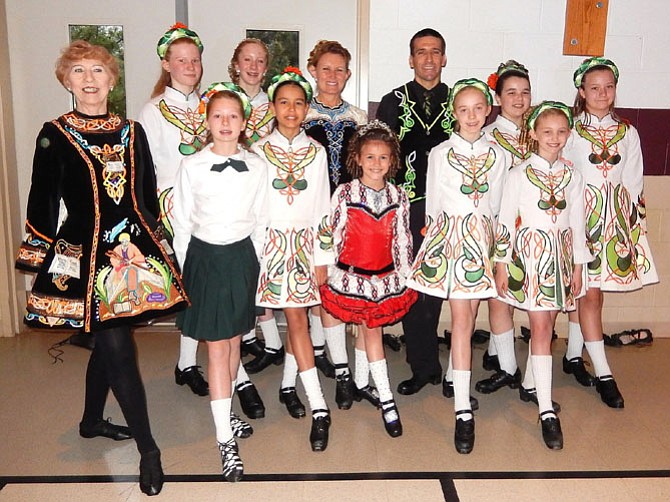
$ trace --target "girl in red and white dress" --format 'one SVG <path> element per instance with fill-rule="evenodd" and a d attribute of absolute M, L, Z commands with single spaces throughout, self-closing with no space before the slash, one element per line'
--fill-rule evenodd
<path fill-rule="evenodd" d="M 331 315 L 344 322 L 358 324 L 360 328 L 356 344 L 358 349 L 366 352 L 371 374 L 378 391 L 378 398 L 386 431 L 392 438 L 402 435 L 402 425 L 390 386 L 382 339 L 382 326 L 395 323 L 403 317 L 417 298 L 417 292 L 406 288 L 405 283 L 412 261 L 412 237 L 409 227 L 409 203 L 405 191 L 388 182 L 399 167 L 399 144 L 394 134 L 384 122 L 374 121 L 369 124 L 359 127 L 350 144 L 347 167 L 354 180 L 337 187 L 332 199 L 333 246 L 337 256 L 336 264 L 331 267 L 327 284 L 321 287 L 322 306 Z M 355 399 L 359 401 L 363 398 L 376 403 L 377 397 L 360 388 Z"/>

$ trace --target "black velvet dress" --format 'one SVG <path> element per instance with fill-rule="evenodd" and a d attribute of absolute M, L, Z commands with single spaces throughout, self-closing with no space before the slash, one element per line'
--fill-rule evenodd
<path fill-rule="evenodd" d="M 92 117 L 75 112 L 70 112 L 44 125 L 37 138 L 27 212 L 26 235 L 19 249 L 16 267 L 37 273 L 28 301 L 25 323 L 36 327 L 77 328 L 94 331 L 162 316 L 185 307 L 188 301 L 178 274 L 166 252 L 157 222 L 158 208 L 153 165 L 146 136 L 140 124 L 112 114 Z"/>

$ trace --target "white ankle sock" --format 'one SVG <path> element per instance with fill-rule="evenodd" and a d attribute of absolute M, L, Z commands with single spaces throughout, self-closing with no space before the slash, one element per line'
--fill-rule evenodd
<path fill-rule="evenodd" d="M 498 358 L 501 369 L 511 375 L 514 375 L 517 370 L 517 366 L 514 343 L 514 328 L 501 334 L 491 334 L 491 339 L 493 339 L 498 351 Z"/>
<path fill-rule="evenodd" d="M 198 340 L 182 335 L 180 337 L 180 347 L 179 360 L 177 365 L 180 370 L 183 370 L 197 364 L 197 358 Z"/>
<path fill-rule="evenodd" d="M 323 354 L 326 342 L 324 333 L 324 329 L 322 325 L 321 318 L 319 315 L 313 315 L 310 309 L 308 313 L 310 338 L 311 338 L 314 349 L 315 355 L 319 356 Z"/>
<path fill-rule="evenodd" d="M 322 328 L 332 361 L 336 369 L 335 371 L 337 376 L 349 373 L 347 348 L 346 343 L 346 325 L 343 323 L 333 327 Z"/>
<path fill-rule="evenodd" d="M 596 377 L 600 377 L 612 375 L 612 373 L 607 360 L 604 347 L 604 340 L 589 342 L 585 342 L 585 345 L 593 366 Z"/>
<path fill-rule="evenodd" d="M 454 394 L 454 411 L 471 410 L 470 397 L 470 389 L 471 371 L 463 370 L 453 370 Z M 464 420 L 469 420 L 474 415 L 465 413 L 458 416 L 458 418 Z"/>
<path fill-rule="evenodd" d="M 532 368 L 534 376 L 538 402 L 539 414 L 548 411 L 553 411 L 551 395 L 552 379 L 552 355 L 532 355 Z"/>
<path fill-rule="evenodd" d="M 287 352 L 285 355 L 283 373 L 282 375 L 281 388 L 294 387 L 296 386 L 296 381 L 298 373 L 298 367 L 297 362 L 294 355 Z"/>
<path fill-rule="evenodd" d="M 449 382 L 453 382 L 454 380 L 453 371 L 453 366 L 451 350 L 449 352 L 448 361 L 448 365 L 447 370 L 445 374 L 445 380 Z"/>
<path fill-rule="evenodd" d="M 279 351 L 283 345 L 279 333 L 276 320 L 273 318 L 266 321 L 262 321 L 258 323 L 262 331 L 265 343 L 265 347 L 271 349 L 275 352 Z"/>
<path fill-rule="evenodd" d="M 379 393 L 379 398 L 382 403 L 393 399 L 393 395 L 390 388 L 390 384 L 386 359 L 383 359 L 369 363 L 370 372 L 377 388 Z"/>
<path fill-rule="evenodd" d="M 256 335 L 256 331 L 255 328 L 242 336 L 242 343 L 250 343 L 256 340 L 257 339 Z"/>
<path fill-rule="evenodd" d="M 242 363 L 242 361 L 241 360 L 238 369 L 236 380 L 239 384 L 241 386 L 246 386 L 247 383 L 250 383 L 250 379 Z"/>
<path fill-rule="evenodd" d="M 522 384 L 523 388 L 527 390 L 535 389 L 535 382 L 533 372 L 532 363 L 531 342 L 529 339 L 528 350 L 528 354 L 526 367 L 524 377 Z"/>
<path fill-rule="evenodd" d="M 366 351 L 364 350 L 356 349 L 354 350 L 355 360 L 354 381 L 358 389 L 361 389 L 369 385 L 369 375 L 370 369 Z"/>
<path fill-rule="evenodd" d="M 580 325 L 579 323 L 569 322 L 568 341 L 565 357 L 569 361 L 578 357 L 582 357 L 582 352 L 584 345 L 584 340 Z"/>
<path fill-rule="evenodd" d="M 210 403 L 216 431 L 216 438 L 218 442 L 225 443 L 233 437 L 233 433 L 231 428 L 230 421 L 231 406 L 232 400 L 231 398 L 212 400 Z"/>
<path fill-rule="evenodd" d="M 317 372 L 316 367 L 310 369 L 299 373 L 299 375 L 305 389 L 309 404 L 311 410 L 327 410 L 328 408 L 323 395 Z M 314 417 L 321 416 L 321 414 L 313 415 Z M 323 413 L 324 417 L 328 413 Z"/>

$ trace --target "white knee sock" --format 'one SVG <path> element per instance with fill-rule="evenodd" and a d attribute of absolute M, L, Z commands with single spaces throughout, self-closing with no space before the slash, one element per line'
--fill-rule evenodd
<path fill-rule="evenodd" d="M 316 367 L 310 369 L 302 372 L 299 375 L 305 389 L 311 411 L 319 410 L 328 410 L 322 391 L 317 372 Z M 327 416 L 327 411 L 313 415 L 313 417 L 323 416 Z"/>
<path fill-rule="evenodd" d="M 346 325 L 343 323 L 333 327 L 323 328 L 326 342 L 328 346 L 330 355 L 333 363 L 336 369 L 335 371 L 337 376 L 349 373 L 347 348 L 346 343 Z"/>
<path fill-rule="evenodd" d="M 379 393 L 379 398 L 381 403 L 391 400 L 393 400 L 393 395 L 390 388 L 390 384 L 386 359 L 382 359 L 380 360 L 369 363 L 369 366 L 371 374 Z"/>
<path fill-rule="evenodd" d="M 569 361 L 578 357 L 582 357 L 582 352 L 584 345 L 584 338 L 579 323 L 569 322 L 568 341 L 565 357 Z"/>
<path fill-rule="evenodd" d="M 489 340 L 489 342 L 487 350 L 489 355 L 491 356 L 496 355 L 498 354 L 498 350 L 496 345 L 496 341 L 494 337 L 492 331 Z"/>
<path fill-rule="evenodd" d="M 534 376 L 538 402 L 539 414 L 548 411 L 553 411 L 551 395 L 552 379 L 552 356 L 548 355 L 532 355 L 532 368 Z"/>
<path fill-rule="evenodd" d="M 584 342 L 594 368 L 595 375 L 598 377 L 608 376 L 612 375 L 612 373 L 607 360 L 604 347 L 604 340 L 592 342 Z"/>
<path fill-rule="evenodd" d="M 511 375 L 514 375 L 517 370 L 517 366 L 514 343 L 514 328 L 501 334 L 491 334 L 491 339 L 493 339 L 498 351 L 498 358 L 501 369 Z"/>
<path fill-rule="evenodd" d="M 310 309 L 308 314 L 309 320 L 309 328 L 310 336 L 314 350 L 315 355 L 319 356 L 323 354 L 325 349 L 325 340 L 324 329 L 322 325 L 321 318 L 319 315 L 313 315 Z"/>
<path fill-rule="evenodd" d="M 254 327 L 247 333 L 242 336 L 242 343 L 251 343 L 257 339 L 256 335 L 256 331 Z"/>
<path fill-rule="evenodd" d="M 297 362 L 294 355 L 287 352 L 285 355 L 283 372 L 282 376 L 281 387 L 283 389 L 289 387 L 295 387 L 298 373 L 298 367 Z"/>
<path fill-rule="evenodd" d="M 183 371 L 184 369 L 197 365 L 197 358 L 198 340 L 182 335 L 180 337 L 180 351 L 179 355 L 178 368 Z"/>
<path fill-rule="evenodd" d="M 527 390 L 535 389 L 535 382 L 533 372 L 532 363 L 531 342 L 529 339 L 528 350 L 528 354 L 525 372 L 524 377 L 522 384 L 523 388 Z"/>
<path fill-rule="evenodd" d="M 369 385 L 369 374 L 370 370 L 369 363 L 367 357 L 366 350 L 354 349 L 355 356 L 355 360 L 354 381 L 358 389 L 361 389 Z"/>
<path fill-rule="evenodd" d="M 273 317 L 272 319 L 266 321 L 262 321 L 258 323 L 262 331 L 265 343 L 265 347 L 269 349 L 273 352 L 279 351 L 282 347 L 282 342 L 279 334 L 277 325 L 276 321 Z"/>
<path fill-rule="evenodd" d="M 470 397 L 470 389 L 471 371 L 465 370 L 453 370 L 454 394 L 454 411 L 471 410 Z M 472 418 L 472 414 L 460 414 L 458 418 L 464 420 L 468 420 Z"/>
<path fill-rule="evenodd" d="M 237 382 L 239 383 L 240 387 L 246 387 L 249 382 L 250 384 L 250 380 L 248 375 L 242 363 L 242 361 L 241 360 L 238 369 L 236 381 Z"/>
<path fill-rule="evenodd" d="M 231 428 L 230 421 L 231 406 L 232 400 L 231 398 L 212 400 L 210 403 L 216 431 L 216 438 L 218 442 L 223 443 L 227 442 L 234 436 Z"/>

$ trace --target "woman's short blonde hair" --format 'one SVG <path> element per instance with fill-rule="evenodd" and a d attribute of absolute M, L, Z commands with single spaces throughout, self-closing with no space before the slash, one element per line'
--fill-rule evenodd
<path fill-rule="evenodd" d="M 61 84 L 66 87 L 64 80 L 66 75 L 74 64 L 84 59 L 93 60 L 99 60 L 110 74 L 113 80 L 112 85 L 116 84 L 118 80 L 120 71 L 118 63 L 115 57 L 111 55 L 107 49 L 101 46 L 91 44 L 84 40 L 75 40 L 68 46 L 61 51 L 61 56 L 56 60 L 55 71 L 56 77 Z"/>

